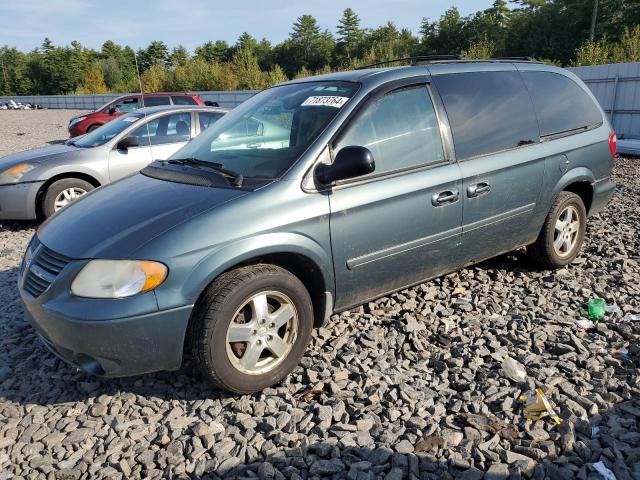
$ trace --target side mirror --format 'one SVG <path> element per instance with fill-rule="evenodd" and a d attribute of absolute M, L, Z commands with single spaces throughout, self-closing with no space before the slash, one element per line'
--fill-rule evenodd
<path fill-rule="evenodd" d="M 127 151 L 129 148 L 138 147 L 139 145 L 139 141 L 137 137 L 127 137 L 117 142 L 116 147 L 119 150 Z"/>
<path fill-rule="evenodd" d="M 315 171 L 316 178 L 323 184 L 329 184 L 336 181 L 353 178 L 371 173 L 375 170 L 375 163 L 372 154 L 367 148 L 360 146 L 349 146 L 341 149 L 337 154 L 334 161 L 331 165 L 320 164 Z"/>
<path fill-rule="evenodd" d="M 111 107 L 110 109 L 109 107 L 108 114 L 113 115 L 117 112 L 117 108 L 115 107 Z"/>

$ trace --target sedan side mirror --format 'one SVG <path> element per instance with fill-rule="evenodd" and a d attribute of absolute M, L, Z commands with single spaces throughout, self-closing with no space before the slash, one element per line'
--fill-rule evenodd
<path fill-rule="evenodd" d="M 375 170 L 375 162 L 371 153 L 367 148 L 360 146 L 348 146 L 341 149 L 337 154 L 334 161 L 331 165 L 321 164 L 316 168 L 315 173 L 317 180 L 323 184 L 329 184 L 333 182 L 357 177 L 371 173 Z"/>
<path fill-rule="evenodd" d="M 109 107 L 108 114 L 113 115 L 117 112 L 117 108 L 115 107 L 111 107 L 110 109 Z"/>
<path fill-rule="evenodd" d="M 139 141 L 137 137 L 127 137 L 117 142 L 116 147 L 119 150 L 127 151 L 129 148 L 138 147 L 139 145 Z"/>

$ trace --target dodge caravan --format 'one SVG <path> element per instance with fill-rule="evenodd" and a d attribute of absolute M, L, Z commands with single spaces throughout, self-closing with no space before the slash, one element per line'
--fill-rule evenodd
<path fill-rule="evenodd" d="M 458 61 L 420 61 L 411 66 L 365 69 L 294 80 L 263 91 L 236 108 L 165 161 L 153 162 L 139 173 L 93 191 L 56 214 L 41 226 L 26 250 L 18 284 L 27 317 L 45 344 L 58 356 L 92 374 L 113 377 L 180 368 L 185 350 L 191 352 L 204 376 L 219 387 L 238 393 L 255 392 L 280 381 L 298 365 L 314 329 L 334 313 L 525 245 L 532 258 L 548 269 L 570 264 L 581 250 L 587 219 L 604 208 L 615 186 L 610 179 L 616 139 L 604 114 L 585 85 L 569 71 L 538 63 L 512 60 Z"/>

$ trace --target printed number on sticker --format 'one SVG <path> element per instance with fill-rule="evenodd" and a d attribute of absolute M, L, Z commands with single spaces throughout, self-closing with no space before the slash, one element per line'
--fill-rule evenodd
<path fill-rule="evenodd" d="M 300 106 L 328 106 L 338 108 L 342 107 L 348 100 L 348 97 L 336 96 L 311 96 L 306 99 Z"/>

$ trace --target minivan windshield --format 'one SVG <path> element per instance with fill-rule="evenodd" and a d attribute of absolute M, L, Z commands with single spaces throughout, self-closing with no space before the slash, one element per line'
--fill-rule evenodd
<path fill-rule="evenodd" d="M 144 113 L 132 113 L 122 116 L 105 124 L 81 137 L 76 140 L 73 140 L 70 144 L 83 148 L 89 148 L 103 145 L 104 144 L 112 139 L 117 135 L 133 124 L 137 122 L 144 117 Z"/>
<path fill-rule="evenodd" d="M 223 168 L 240 174 L 245 177 L 276 178 L 289 168 L 317 137 L 358 89 L 358 83 L 335 81 L 313 81 L 278 86 L 261 92 L 234 109 L 174 154 L 171 159 L 192 159 L 214 163 Z"/>

